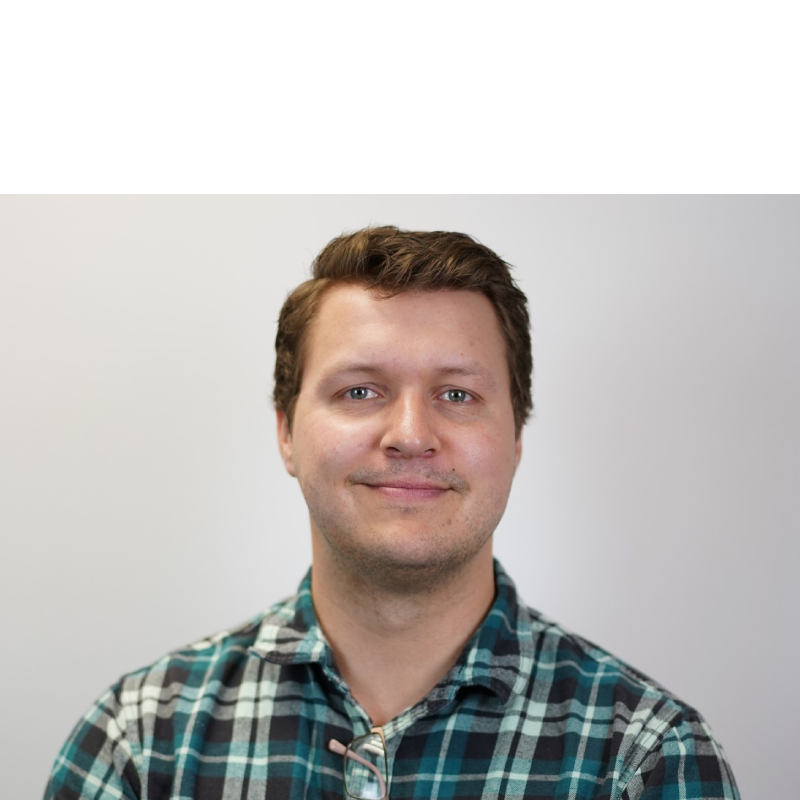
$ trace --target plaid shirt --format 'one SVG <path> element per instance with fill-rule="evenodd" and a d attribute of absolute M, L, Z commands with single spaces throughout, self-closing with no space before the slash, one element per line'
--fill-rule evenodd
<path fill-rule="evenodd" d="M 519 602 L 513 584 L 496 561 L 496 600 L 454 667 L 426 697 L 384 726 L 389 763 L 390 798 L 614 798 L 737 799 L 739 795 L 724 753 L 701 716 L 650 679 Z M 332 737 L 344 743 L 369 731 L 372 723 L 339 674 L 313 609 L 309 572 L 295 596 L 240 627 L 199 642 L 128 675 L 107 691 L 80 721 L 57 758 L 45 798 L 62 800 L 127 798 L 211 800 L 301 798 L 337 800 L 343 796 L 343 761 L 326 746 Z"/>

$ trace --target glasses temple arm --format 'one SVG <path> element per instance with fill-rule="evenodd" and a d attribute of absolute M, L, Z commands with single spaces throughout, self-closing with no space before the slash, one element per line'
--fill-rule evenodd
<path fill-rule="evenodd" d="M 379 769 L 372 763 L 355 753 L 351 751 L 335 739 L 330 739 L 328 746 L 331 751 L 347 758 L 350 758 L 372 771 L 379 781 L 379 785 L 382 797 L 386 796 L 386 785 L 385 780 Z"/>

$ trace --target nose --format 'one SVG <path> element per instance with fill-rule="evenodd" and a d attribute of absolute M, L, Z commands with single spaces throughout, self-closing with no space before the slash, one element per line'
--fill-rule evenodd
<path fill-rule="evenodd" d="M 440 450 L 440 443 L 435 428 L 435 420 L 433 416 L 433 410 L 429 407 L 424 398 L 416 394 L 408 393 L 397 398 L 387 410 L 386 428 L 381 440 L 381 449 L 385 455 L 395 458 L 429 457 L 434 455 Z"/>

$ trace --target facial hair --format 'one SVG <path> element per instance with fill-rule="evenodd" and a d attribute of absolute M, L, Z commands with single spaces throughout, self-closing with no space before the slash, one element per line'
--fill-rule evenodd
<path fill-rule="evenodd" d="M 396 506 L 391 510 L 402 518 L 403 529 L 393 540 L 390 519 L 385 522 L 368 521 L 360 517 L 365 508 L 358 500 L 346 509 L 332 509 L 312 483 L 306 483 L 302 486 L 312 519 L 337 565 L 356 585 L 366 583 L 383 591 L 401 595 L 426 594 L 438 591 L 461 571 L 489 542 L 504 510 L 506 498 L 493 498 L 482 508 L 466 510 L 460 501 L 452 514 L 431 519 L 425 503 Z M 355 493 L 371 490 L 358 487 L 364 485 L 377 485 L 395 479 L 420 479 L 454 492 L 461 502 L 470 497 L 469 483 L 454 472 L 446 472 L 430 469 L 412 472 L 401 461 L 387 469 L 377 470 L 361 469 L 348 474 L 346 484 Z M 414 518 L 418 529 L 409 530 L 408 518 Z"/>

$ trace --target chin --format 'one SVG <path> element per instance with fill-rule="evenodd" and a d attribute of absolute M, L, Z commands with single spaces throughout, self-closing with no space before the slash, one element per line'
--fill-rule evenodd
<path fill-rule="evenodd" d="M 480 552 L 491 537 L 475 541 L 447 542 L 424 542 L 424 533 L 416 536 L 405 533 L 405 546 L 399 546 L 397 539 L 379 546 L 348 549 L 347 553 L 341 553 L 351 570 L 377 587 L 397 593 L 417 593 L 437 590 L 462 571 Z"/>

